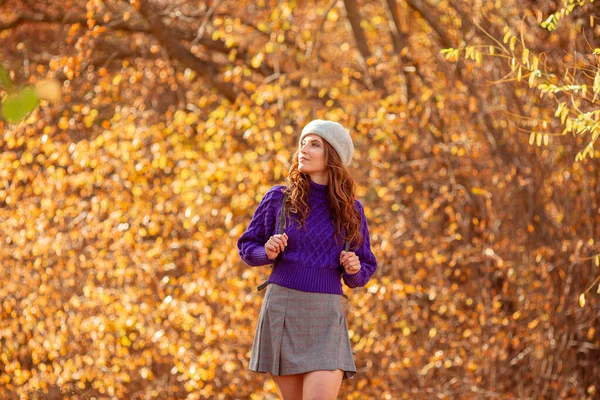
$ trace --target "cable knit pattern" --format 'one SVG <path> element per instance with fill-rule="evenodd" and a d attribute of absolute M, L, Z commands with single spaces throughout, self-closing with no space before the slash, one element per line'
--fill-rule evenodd
<path fill-rule="evenodd" d="M 341 280 L 350 288 L 365 286 L 377 269 L 377 261 L 370 247 L 370 238 L 367 221 L 362 203 L 356 199 L 354 205 L 361 215 L 360 231 L 364 240 L 360 248 L 355 250 L 362 267 L 357 274 L 347 274 L 341 266 L 339 261 L 344 245 L 342 239 L 338 245 L 334 239 L 334 228 L 327 200 L 327 185 L 321 185 L 309 180 L 310 184 L 308 201 L 310 210 L 304 229 L 293 219 L 287 216 L 285 232 L 288 236 L 288 244 L 272 271 L 268 280 L 273 283 L 303 291 L 339 294 L 343 294 Z M 258 206 L 245 232 L 239 237 L 237 244 L 239 255 L 246 264 L 253 267 L 271 264 L 264 247 L 270 236 L 277 234 L 285 185 L 275 185 L 266 193 Z"/>

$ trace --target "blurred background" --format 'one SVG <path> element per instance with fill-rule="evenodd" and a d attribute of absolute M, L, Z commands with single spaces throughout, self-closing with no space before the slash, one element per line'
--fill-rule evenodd
<path fill-rule="evenodd" d="M 343 290 L 349 295 L 347 317 L 358 373 L 354 379 L 343 383 L 339 399 L 591 399 L 600 397 L 600 236 L 599 151 L 593 147 L 599 133 L 599 4 L 586 1 L 340 0 L 312 1 L 88 0 L 0 0 L 0 243 L 0 399 L 276 399 L 276 387 L 267 377 L 247 370 L 263 292 L 255 289 L 269 275 L 269 266 L 250 268 L 241 261 L 235 245 L 268 188 L 285 180 L 302 126 L 314 118 L 337 120 L 350 131 L 357 149 L 350 169 L 367 216 L 378 270 L 366 287 Z"/>

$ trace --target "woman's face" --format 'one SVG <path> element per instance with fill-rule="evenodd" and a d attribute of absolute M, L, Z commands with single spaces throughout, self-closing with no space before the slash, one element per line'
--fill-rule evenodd
<path fill-rule="evenodd" d="M 307 134 L 302 140 L 300 144 L 299 155 L 298 153 L 299 161 L 298 169 L 302 172 L 310 174 L 313 173 L 325 171 L 326 167 L 325 156 L 325 151 L 323 139 L 319 136 L 314 134 Z"/>

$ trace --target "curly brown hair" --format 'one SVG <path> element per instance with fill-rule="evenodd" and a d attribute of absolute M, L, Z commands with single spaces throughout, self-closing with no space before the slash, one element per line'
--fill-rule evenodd
<path fill-rule="evenodd" d="M 360 212 L 354 208 L 355 198 L 355 183 L 342 163 L 340 158 L 336 151 L 327 141 L 323 139 L 325 159 L 328 176 L 328 187 L 327 198 L 333 221 L 336 244 L 342 244 L 338 239 L 350 241 L 349 251 L 359 248 L 363 242 L 363 238 L 360 232 Z M 308 196 L 310 176 L 298 170 L 300 148 L 298 148 L 292 158 L 291 166 L 287 177 L 284 191 L 287 195 L 286 208 L 286 214 L 292 216 L 292 213 L 296 214 L 295 218 L 303 228 L 311 208 L 308 202 Z M 341 234 L 342 228 L 345 228 L 345 238 Z"/>

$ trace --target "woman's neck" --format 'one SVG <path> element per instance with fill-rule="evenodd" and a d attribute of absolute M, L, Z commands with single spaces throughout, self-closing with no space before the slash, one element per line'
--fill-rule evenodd
<path fill-rule="evenodd" d="M 309 196 L 316 198 L 325 199 L 327 198 L 328 186 L 329 185 L 320 184 L 313 181 L 309 179 Z"/>

